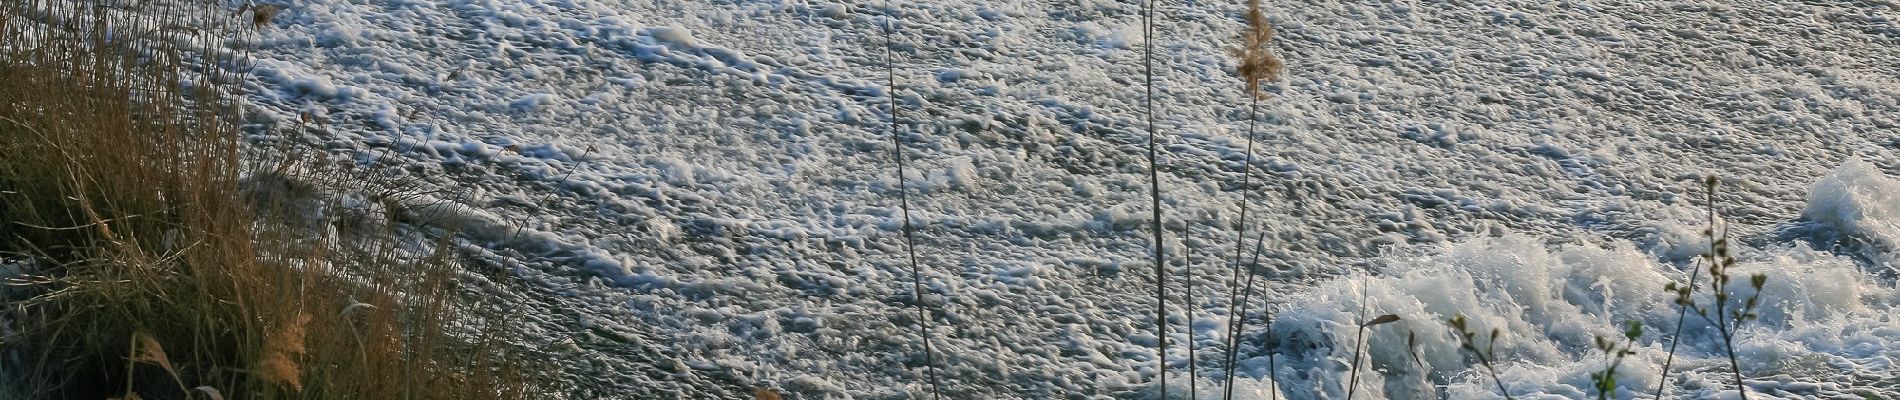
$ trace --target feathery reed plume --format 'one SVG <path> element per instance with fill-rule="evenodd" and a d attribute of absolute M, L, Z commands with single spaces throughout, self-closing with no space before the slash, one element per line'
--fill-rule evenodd
<path fill-rule="evenodd" d="M 298 360 L 306 351 L 305 342 L 306 326 L 312 318 L 307 314 L 299 314 L 274 330 L 265 338 L 264 355 L 256 368 L 261 378 L 268 382 L 298 390 L 304 388 Z"/>
<path fill-rule="evenodd" d="M 754 394 L 755 400 L 781 400 L 782 398 L 779 394 L 771 389 L 762 387 L 754 389 Z"/>
<path fill-rule="evenodd" d="M 926 368 L 933 398 L 941 399 L 941 389 L 938 379 L 931 342 L 930 319 L 924 303 L 921 271 L 916 250 L 914 231 L 910 218 L 910 211 L 906 178 L 906 160 L 903 143 L 899 130 L 894 59 L 894 29 L 895 16 L 889 16 L 882 27 L 885 38 L 885 64 L 887 75 L 887 89 L 890 99 L 888 111 L 890 116 L 890 131 L 897 174 L 901 216 L 903 220 L 902 229 L 910 269 L 912 273 L 913 293 L 925 355 Z"/>
<path fill-rule="evenodd" d="M 1261 82 L 1277 80 L 1284 67 L 1282 62 L 1271 52 L 1272 27 L 1261 10 L 1259 0 L 1251 0 L 1245 17 L 1248 29 L 1242 35 L 1243 46 L 1229 50 L 1231 54 L 1239 61 L 1238 74 L 1244 82 L 1250 99 L 1246 151 L 1241 170 L 1240 207 L 1237 222 L 1232 269 L 1228 290 L 1230 294 L 1229 311 L 1230 318 L 1235 317 L 1241 308 L 1239 299 L 1242 295 L 1240 274 L 1242 269 L 1241 261 L 1247 224 L 1247 214 L 1249 203 L 1249 190 L 1260 102 L 1266 95 L 1260 90 Z M 1236 369 L 1233 364 L 1237 361 L 1239 326 L 1230 327 L 1225 358 L 1224 399 L 1231 399 L 1233 375 Z"/>
<path fill-rule="evenodd" d="M 1263 83 L 1278 80 L 1285 69 L 1284 62 L 1273 53 L 1270 46 L 1274 37 L 1273 28 L 1260 8 L 1260 0 L 1249 0 L 1249 10 L 1244 14 L 1248 30 L 1241 35 L 1243 46 L 1229 50 L 1230 54 L 1240 61 L 1236 72 L 1245 80 L 1249 94 L 1257 98 L 1266 98 L 1270 96 L 1261 89 Z"/>
<path fill-rule="evenodd" d="M 283 10 L 280 7 L 271 5 L 261 5 L 247 2 L 239 7 L 235 14 L 241 15 L 249 11 L 251 18 L 251 22 L 254 27 L 260 28 L 271 23 L 277 14 Z"/>

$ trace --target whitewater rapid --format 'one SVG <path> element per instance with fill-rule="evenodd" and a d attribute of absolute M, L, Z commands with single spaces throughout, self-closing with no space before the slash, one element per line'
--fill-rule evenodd
<path fill-rule="evenodd" d="M 964 1 L 400 0 L 263 0 L 286 9 L 255 42 L 250 141 L 328 154 L 425 187 L 442 228 L 455 231 L 483 293 L 521 312 L 524 343 L 559 363 L 568 398 L 743 398 L 764 387 L 798 399 L 898 399 L 924 396 L 923 350 L 899 228 L 898 190 L 911 195 L 934 348 L 947 399 L 1151 398 L 1159 375 L 1188 376 L 1188 343 L 1194 343 L 1200 384 L 1212 388 L 1228 322 L 1229 266 L 1237 226 L 1266 235 L 1261 303 L 1276 315 L 1270 331 L 1250 324 L 1241 353 L 1242 394 L 1263 399 L 1272 375 L 1287 399 L 1342 399 L 1359 308 L 1404 318 L 1373 330 L 1359 397 L 1499 398 L 1496 386 L 1460 352 L 1442 320 L 1463 312 L 1481 329 L 1501 328 L 1499 376 L 1517 398 L 1582 398 L 1600 360 L 1590 343 L 1634 319 L 1651 328 L 1625 366 L 1618 397 L 1645 399 L 1658 383 L 1682 397 L 1720 398 L 1734 394 L 1706 326 L 1690 322 L 1669 383 L 1655 381 L 1676 312 L 1663 290 L 1706 248 L 1702 177 L 1724 180 L 1716 202 L 1736 240 L 1742 271 L 1770 273 L 1765 310 L 1736 342 L 1753 398 L 1897 397 L 1894 259 L 1900 239 L 1893 132 L 1900 124 L 1900 6 L 1884 1 L 1736 5 L 1728 1 L 1382 1 L 1266 4 L 1290 71 L 1262 107 L 1253 165 L 1247 158 L 1247 100 L 1225 51 L 1240 29 L 1240 2 L 1161 2 L 1155 43 L 1161 170 L 1170 279 L 1168 368 L 1157 369 L 1146 159 L 1138 2 L 1095 0 Z M 893 133 L 913 163 L 901 188 L 891 161 Z M 884 43 L 894 41 L 896 91 L 885 87 Z M 1420 363 L 1408 356 L 1404 332 L 1417 332 Z M 898 132 L 885 107 L 896 100 Z M 1253 209 L 1238 217 L 1243 192 Z"/>
<path fill-rule="evenodd" d="M 1387 258 L 1375 276 L 1348 276 L 1318 284 L 1314 290 L 1288 297 L 1271 334 L 1279 346 L 1259 351 L 1281 354 L 1280 370 L 1269 372 L 1260 356 L 1248 361 L 1247 370 L 1261 376 L 1271 373 L 1291 388 L 1285 397 L 1306 398 L 1305 388 L 1318 387 L 1340 397 L 1340 374 L 1310 371 L 1337 371 L 1350 362 L 1351 344 L 1338 342 L 1352 336 L 1362 297 L 1367 315 L 1394 314 L 1417 318 L 1374 329 L 1366 347 L 1373 373 L 1363 380 L 1369 392 L 1397 398 L 1495 398 L 1495 386 L 1460 349 L 1459 339 L 1444 327 L 1445 317 L 1467 315 L 1482 343 L 1491 327 L 1504 331 L 1496 345 L 1499 380 L 1517 397 L 1553 395 L 1570 398 L 1594 397 L 1589 374 L 1604 369 L 1609 361 L 1593 347 L 1596 337 L 1620 338 L 1625 321 L 1636 320 L 1648 328 L 1634 355 L 1622 362 L 1618 398 L 1646 397 L 1661 384 L 1673 395 L 1691 398 L 1736 398 L 1721 342 L 1711 325 L 1693 316 L 1687 321 L 1669 383 L 1658 382 L 1678 313 L 1672 299 L 1661 291 L 1668 282 L 1688 282 L 1691 259 L 1709 248 L 1700 226 L 1689 222 L 1675 229 L 1661 245 L 1642 248 L 1620 239 L 1557 244 L 1520 234 L 1474 239 L 1427 250 L 1428 255 Z M 1783 229 L 1821 230 L 1824 241 L 1768 240 L 1739 249 L 1737 276 L 1767 274 L 1760 320 L 1746 324 L 1734 346 L 1755 398 L 1822 398 L 1890 396 L 1898 383 L 1893 363 L 1900 358 L 1900 290 L 1895 290 L 1891 245 L 1900 215 L 1894 196 L 1900 183 L 1867 162 L 1851 161 L 1816 181 L 1802 219 Z M 1725 288 L 1740 297 L 1756 295 L 1746 279 L 1738 279 Z M 1704 291 L 1695 300 L 1706 305 L 1714 300 Z M 1407 334 L 1416 333 L 1416 347 L 1408 347 Z"/>

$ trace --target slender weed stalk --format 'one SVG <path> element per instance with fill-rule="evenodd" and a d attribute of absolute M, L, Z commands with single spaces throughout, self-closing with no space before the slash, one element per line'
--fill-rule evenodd
<path fill-rule="evenodd" d="M 1678 321 L 1671 335 L 1672 341 L 1664 363 L 1661 368 L 1662 374 L 1654 398 L 1661 399 L 1667 385 L 1670 369 L 1673 362 L 1673 357 L 1680 342 L 1682 328 L 1687 319 L 1690 306 L 1687 302 L 1677 301 L 1678 311 Z M 1714 180 L 1706 180 L 1705 187 L 1708 204 L 1706 204 L 1707 218 L 1707 226 L 1704 233 L 1705 237 L 1713 237 L 1714 229 L 1718 222 L 1714 205 Z M 1701 266 L 1704 257 L 1698 257 L 1692 263 L 1690 270 L 1691 274 L 1687 283 L 1688 291 L 1693 292 L 1698 285 Z M 1665 291 L 1678 295 L 1676 286 L 1673 282 L 1666 287 Z"/>
<path fill-rule="evenodd" d="M 888 111 L 890 116 L 890 133 L 893 146 L 893 157 L 895 161 L 901 212 L 903 221 L 902 228 L 909 266 L 912 273 L 913 299 L 919 320 L 919 327 L 925 354 L 925 365 L 933 399 L 941 399 L 941 388 L 936 370 L 934 352 L 931 345 L 930 317 L 924 303 L 921 271 L 916 250 L 914 228 L 910 220 L 910 211 L 906 178 L 906 158 L 904 154 L 904 144 L 900 134 L 897 102 L 894 57 L 894 24 L 895 20 L 894 16 L 885 21 L 883 32 L 885 37 L 885 55 L 887 78 L 887 89 L 890 99 Z"/>
<path fill-rule="evenodd" d="M 543 196 L 541 200 L 533 204 L 536 206 L 546 205 L 560 189 L 560 186 L 566 185 L 571 176 L 579 169 L 579 165 L 572 165 L 556 182 L 556 186 Z M 518 225 L 509 237 L 510 241 L 516 240 L 519 236 L 526 228 L 526 224 Z M 596 146 L 590 144 L 576 161 L 583 161 L 596 150 Z M 519 145 L 513 145 L 506 149 L 511 152 L 519 152 Z"/>
<path fill-rule="evenodd" d="M 1688 284 L 1668 283 L 1664 291 L 1674 293 L 1677 305 L 1694 309 L 1696 315 L 1715 328 L 1722 340 L 1723 350 L 1730 363 L 1732 377 L 1740 398 L 1747 399 L 1747 388 L 1740 373 L 1739 362 L 1734 347 L 1736 338 L 1742 325 L 1759 317 L 1756 311 L 1760 303 L 1760 295 L 1767 281 L 1767 274 L 1755 274 L 1750 277 L 1750 284 L 1754 290 L 1745 297 L 1738 298 L 1728 287 L 1733 278 L 1730 272 L 1737 263 L 1731 253 L 1728 228 L 1721 229 L 1719 237 L 1715 228 L 1717 216 L 1714 204 L 1718 180 L 1715 176 L 1710 176 L 1705 179 L 1711 226 L 1703 231 L 1710 241 L 1711 249 L 1702 256 L 1712 283 L 1707 287 L 1713 299 L 1707 304 L 1697 302 L 1694 298 L 1693 282 Z M 1738 299 L 1742 304 L 1732 304 Z"/>
<path fill-rule="evenodd" d="M 1637 320 L 1628 320 L 1623 335 L 1623 340 L 1619 342 L 1611 338 L 1601 336 L 1595 337 L 1595 345 L 1607 358 L 1605 369 L 1591 374 L 1591 378 L 1599 400 L 1606 400 L 1617 386 L 1616 374 L 1626 356 L 1635 355 L 1636 340 L 1642 336 L 1643 330 L 1641 322 Z"/>
<path fill-rule="evenodd" d="M 1476 343 L 1475 338 L 1476 333 L 1470 330 L 1469 321 L 1463 314 L 1458 314 L 1448 320 L 1449 325 L 1457 332 L 1461 343 L 1461 349 L 1471 354 L 1480 361 L 1496 385 L 1500 393 L 1508 400 L 1514 399 L 1502 383 L 1494 366 L 1495 352 L 1495 345 L 1501 334 L 1501 330 L 1494 328 L 1490 331 L 1489 337 L 1484 347 L 1480 348 Z"/>
<path fill-rule="evenodd" d="M 1162 221 L 1161 194 L 1158 165 L 1158 140 L 1155 127 L 1154 84 L 1155 80 L 1153 54 L 1155 0 L 1143 1 L 1144 81 L 1146 94 L 1144 104 L 1148 138 L 1147 147 L 1151 193 L 1151 210 L 1154 240 L 1153 253 L 1156 288 L 1156 318 L 1158 378 L 1160 399 L 1167 399 L 1167 361 L 1168 333 L 1166 315 L 1166 264 L 1164 254 L 1164 242 L 1165 228 Z"/>
<path fill-rule="evenodd" d="M 1277 386 L 1277 365 L 1276 358 L 1278 345 L 1278 337 L 1271 335 L 1271 327 L 1273 323 L 1273 314 L 1271 308 L 1264 311 L 1264 317 L 1263 324 L 1269 327 L 1264 346 L 1267 350 L 1269 387 L 1270 400 L 1277 400 L 1277 395 L 1279 392 Z M 1226 398 L 1231 399 L 1231 391 L 1227 394 Z"/>
<path fill-rule="evenodd" d="M 1193 310 L 1199 309 L 1193 299 L 1193 269 L 1194 263 L 1191 252 L 1184 252 L 1184 263 L 1189 267 L 1185 270 L 1184 291 L 1184 304 L 1188 305 L 1187 316 L 1188 337 L 1187 341 L 1189 376 L 1189 399 L 1199 399 L 1198 392 L 1198 371 L 1195 342 L 1193 334 Z"/>
<path fill-rule="evenodd" d="M 1364 324 L 1360 324 L 1356 332 L 1355 340 L 1353 345 L 1354 351 L 1350 370 L 1346 384 L 1347 388 L 1347 400 L 1352 399 L 1357 387 L 1357 373 L 1359 369 L 1363 347 L 1361 345 L 1366 330 Z M 1362 276 L 1360 288 L 1360 297 L 1358 303 L 1358 308 L 1354 316 L 1355 321 L 1364 321 L 1369 295 L 1369 270 L 1368 275 Z"/>
<path fill-rule="evenodd" d="M 1358 374 L 1363 357 L 1364 349 L 1364 337 L 1367 330 L 1374 326 L 1386 324 L 1398 321 L 1402 319 L 1396 315 L 1386 314 L 1370 320 L 1366 320 L 1358 324 L 1358 333 L 1354 343 L 1355 350 L 1352 367 L 1348 381 L 1348 394 L 1346 398 L 1348 400 L 1352 399 L 1357 388 Z"/>
<path fill-rule="evenodd" d="M 1408 354 L 1414 362 L 1414 366 L 1419 368 L 1420 372 L 1424 370 L 1425 364 L 1422 360 L 1421 353 L 1422 350 L 1417 341 L 1416 331 L 1407 330 L 1407 344 Z"/>
<path fill-rule="evenodd" d="M 1688 305 L 1678 301 L 1678 321 L 1670 335 L 1671 341 L 1664 363 L 1661 367 L 1662 375 L 1653 398 L 1658 399 L 1663 398 L 1664 391 L 1667 386 L 1674 355 L 1681 342 L 1681 333 L 1684 323 L 1687 319 L 1689 309 Z M 1702 258 L 1696 258 L 1690 266 L 1691 274 L 1687 284 L 1692 292 L 1696 288 L 1701 267 Z M 1671 288 L 1667 285 L 1666 290 Z"/>
<path fill-rule="evenodd" d="M 557 185 L 565 185 L 580 166 L 576 165 L 570 167 L 556 182 Z M 590 144 L 585 149 L 581 155 L 575 160 L 580 161 L 585 161 L 587 157 L 596 150 L 596 146 Z M 546 204 L 554 195 L 559 188 L 557 187 L 555 191 L 551 191 L 543 196 L 542 200 L 535 204 Z"/>
<path fill-rule="evenodd" d="M 1270 47 L 1273 36 L 1272 26 L 1261 11 L 1259 0 L 1251 0 L 1245 17 L 1247 29 L 1241 36 L 1244 45 L 1229 51 L 1239 61 L 1238 74 L 1244 82 L 1250 98 L 1246 153 L 1241 169 L 1240 204 L 1231 269 L 1232 275 L 1229 280 L 1230 306 L 1229 316 L 1243 319 L 1237 314 L 1242 307 L 1239 300 L 1242 295 L 1241 285 L 1242 256 L 1247 225 L 1247 213 L 1250 200 L 1248 195 L 1254 151 L 1260 101 L 1270 96 L 1260 89 L 1263 82 L 1277 80 L 1284 67 L 1283 63 L 1275 56 Z M 1240 332 L 1237 327 L 1230 327 L 1226 358 L 1224 399 L 1231 399 L 1233 375 L 1236 369 L 1238 336 Z"/>
<path fill-rule="evenodd" d="M 1239 292 L 1241 296 L 1237 302 L 1238 308 L 1229 318 L 1234 321 L 1230 327 L 1225 375 L 1224 400 L 1231 400 L 1233 388 L 1233 377 L 1237 369 L 1238 351 L 1241 336 L 1245 333 L 1246 316 L 1248 312 L 1247 305 L 1251 303 L 1251 299 L 1256 280 L 1259 275 L 1258 271 L 1247 271 L 1245 283 Z M 1254 254 L 1248 265 L 1258 265 L 1260 255 L 1264 250 L 1264 239 L 1268 232 L 1261 232 L 1257 238 Z M 1273 372 L 1270 367 L 1269 378 L 1273 380 Z M 1269 358 L 1274 354 L 1269 350 Z M 1273 337 L 1269 331 L 1268 338 Z"/>

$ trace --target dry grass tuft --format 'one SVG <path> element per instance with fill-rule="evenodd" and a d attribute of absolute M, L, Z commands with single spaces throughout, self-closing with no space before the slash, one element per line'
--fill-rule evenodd
<path fill-rule="evenodd" d="M 1284 62 L 1272 51 L 1271 46 L 1274 37 L 1273 26 L 1261 10 L 1259 0 L 1250 0 L 1248 11 L 1244 14 L 1248 29 L 1240 36 L 1244 44 L 1241 47 L 1230 49 L 1230 54 L 1240 62 L 1236 72 L 1245 80 L 1248 93 L 1262 100 L 1271 96 L 1261 89 L 1263 83 L 1279 80 L 1285 68 Z"/>
<path fill-rule="evenodd" d="M 134 348 L 137 355 L 132 358 L 133 362 L 147 363 L 158 366 L 175 375 L 176 368 L 171 365 L 170 358 L 155 338 L 145 332 L 138 332 L 133 335 L 134 341 Z"/>
<path fill-rule="evenodd" d="M 776 392 L 771 389 L 765 388 L 757 388 L 754 392 L 754 396 L 756 400 L 781 400 L 782 397 Z"/>
<path fill-rule="evenodd" d="M 311 319 L 308 314 L 300 314 L 291 321 L 279 327 L 273 332 L 265 337 L 265 345 L 262 360 L 257 368 L 259 376 L 268 382 L 299 390 L 303 388 L 300 370 L 296 361 L 306 352 L 305 343 L 305 327 Z"/>
<path fill-rule="evenodd" d="M 268 5 L 255 5 L 247 3 L 239 8 L 238 14 L 242 14 L 248 11 L 251 16 L 251 22 L 254 27 L 263 27 L 272 23 L 275 17 L 282 9 L 276 6 Z"/>
<path fill-rule="evenodd" d="M 0 393 L 8 398 L 285 399 L 531 399 L 537 386 L 505 340 L 506 322 L 476 312 L 460 283 L 450 232 L 398 223 L 402 209 L 363 210 L 342 198 L 340 181 L 364 181 L 347 168 L 324 165 L 307 154 L 248 155 L 240 142 L 240 92 L 247 55 L 241 43 L 275 13 L 256 7 L 247 15 L 201 0 L 154 0 L 106 5 L 76 0 L 0 1 L 0 184 L 0 258 L 28 261 L 23 275 L 10 281 L 0 318 L 13 325 L 0 341 L 0 355 L 23 355 L 24 365 L 0 377 L 0 391 L 15 382 L 23 393 Z M 400 189 L 358 196 L 380 201 L 402 196 Z"/>

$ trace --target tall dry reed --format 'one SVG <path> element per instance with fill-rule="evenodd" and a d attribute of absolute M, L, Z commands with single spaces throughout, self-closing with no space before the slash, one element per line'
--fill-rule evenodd
<path fill-rule="evenodd" d="M 482 399 L 531 398 L 535 387 L 516 352 L 502 342 L 506 318 L 476 314 L 458 289 L 457 258 L 449 245 L 453 236 L 439 234 L 414 247 L 416 226 L 315 211 L 350 209 L 331 194 L 341 189 L 310 185 L 352 172 L 349 168 L 320 165 L 299 154 L 285 154 L 268 164 L 246 163 L 239 124 L 249 38 L 272 23 L 278 9 L 186 0 L 103 3 L 73 0 L 25 0 L 0 4 L 0 99 L 0 253 L 33 261 L 25 276 L 7 283 L 29 297 L 5 299 L 18 331 L 1 343 L 33 364 L 11 376 L 31 398 Z"/>
<path fill-rule="evenodd" d="M 936 368 L 935 356 L 931 343 L 931 321 L 924 302 L 921 270 L 917 254 L 914 228 L 910 220 L 911 214 L 906 172 L 907 158 L 904 153 L 904 144 L 899 129 L 894 52 L 895 20 L 893 15 L 883 24 L 886 81 L 889 98 L 888 111 L 890 119 L 889 126 L 893 148 L 892 154 L 896 168 L 902 223 L 902 231 L 907 257 L 907 262 L 912 276 L 913 296 L 925 358 L 926 372 L 932 398 L 941 398 L 941 389 Z"/>
<path fill-rule="evenodd" d="M 1229 316 L 1236 321 L 1230 324 L 1224 356 L 1224 382 L 1223 399 L 1231 399 L 1238 355 L 1239 337 L 1244 333 L 1245 319 L 1243 305 L 1251 291 L 1252 277 L 1248 279 L 1247 287 L 1242 288 L 1241 275 L 1243 268 L 1242 260 L 1250 200 L 1249 193 L 1260 101 L 1270 96 L 1261 88 L 1264 83 L 1278 80 L 1284 69 L 1284 62 L 1272 52 L 1273 28 L 1260 7 L 1259 0 L 1250 0 L 1248 9 L 1244 15 L 1247 29 L 1241 35 L 1242 46 L 1229 50 L 1237 62 L 1236 73 L 1244 81 L 1246 92 L 1250 97 L 1246 152 L 1241 171 L 1240 197 L 1231 274 L 1229 282 Z M 1257 244 L 1255 262 L 1261 248 Z"/>

